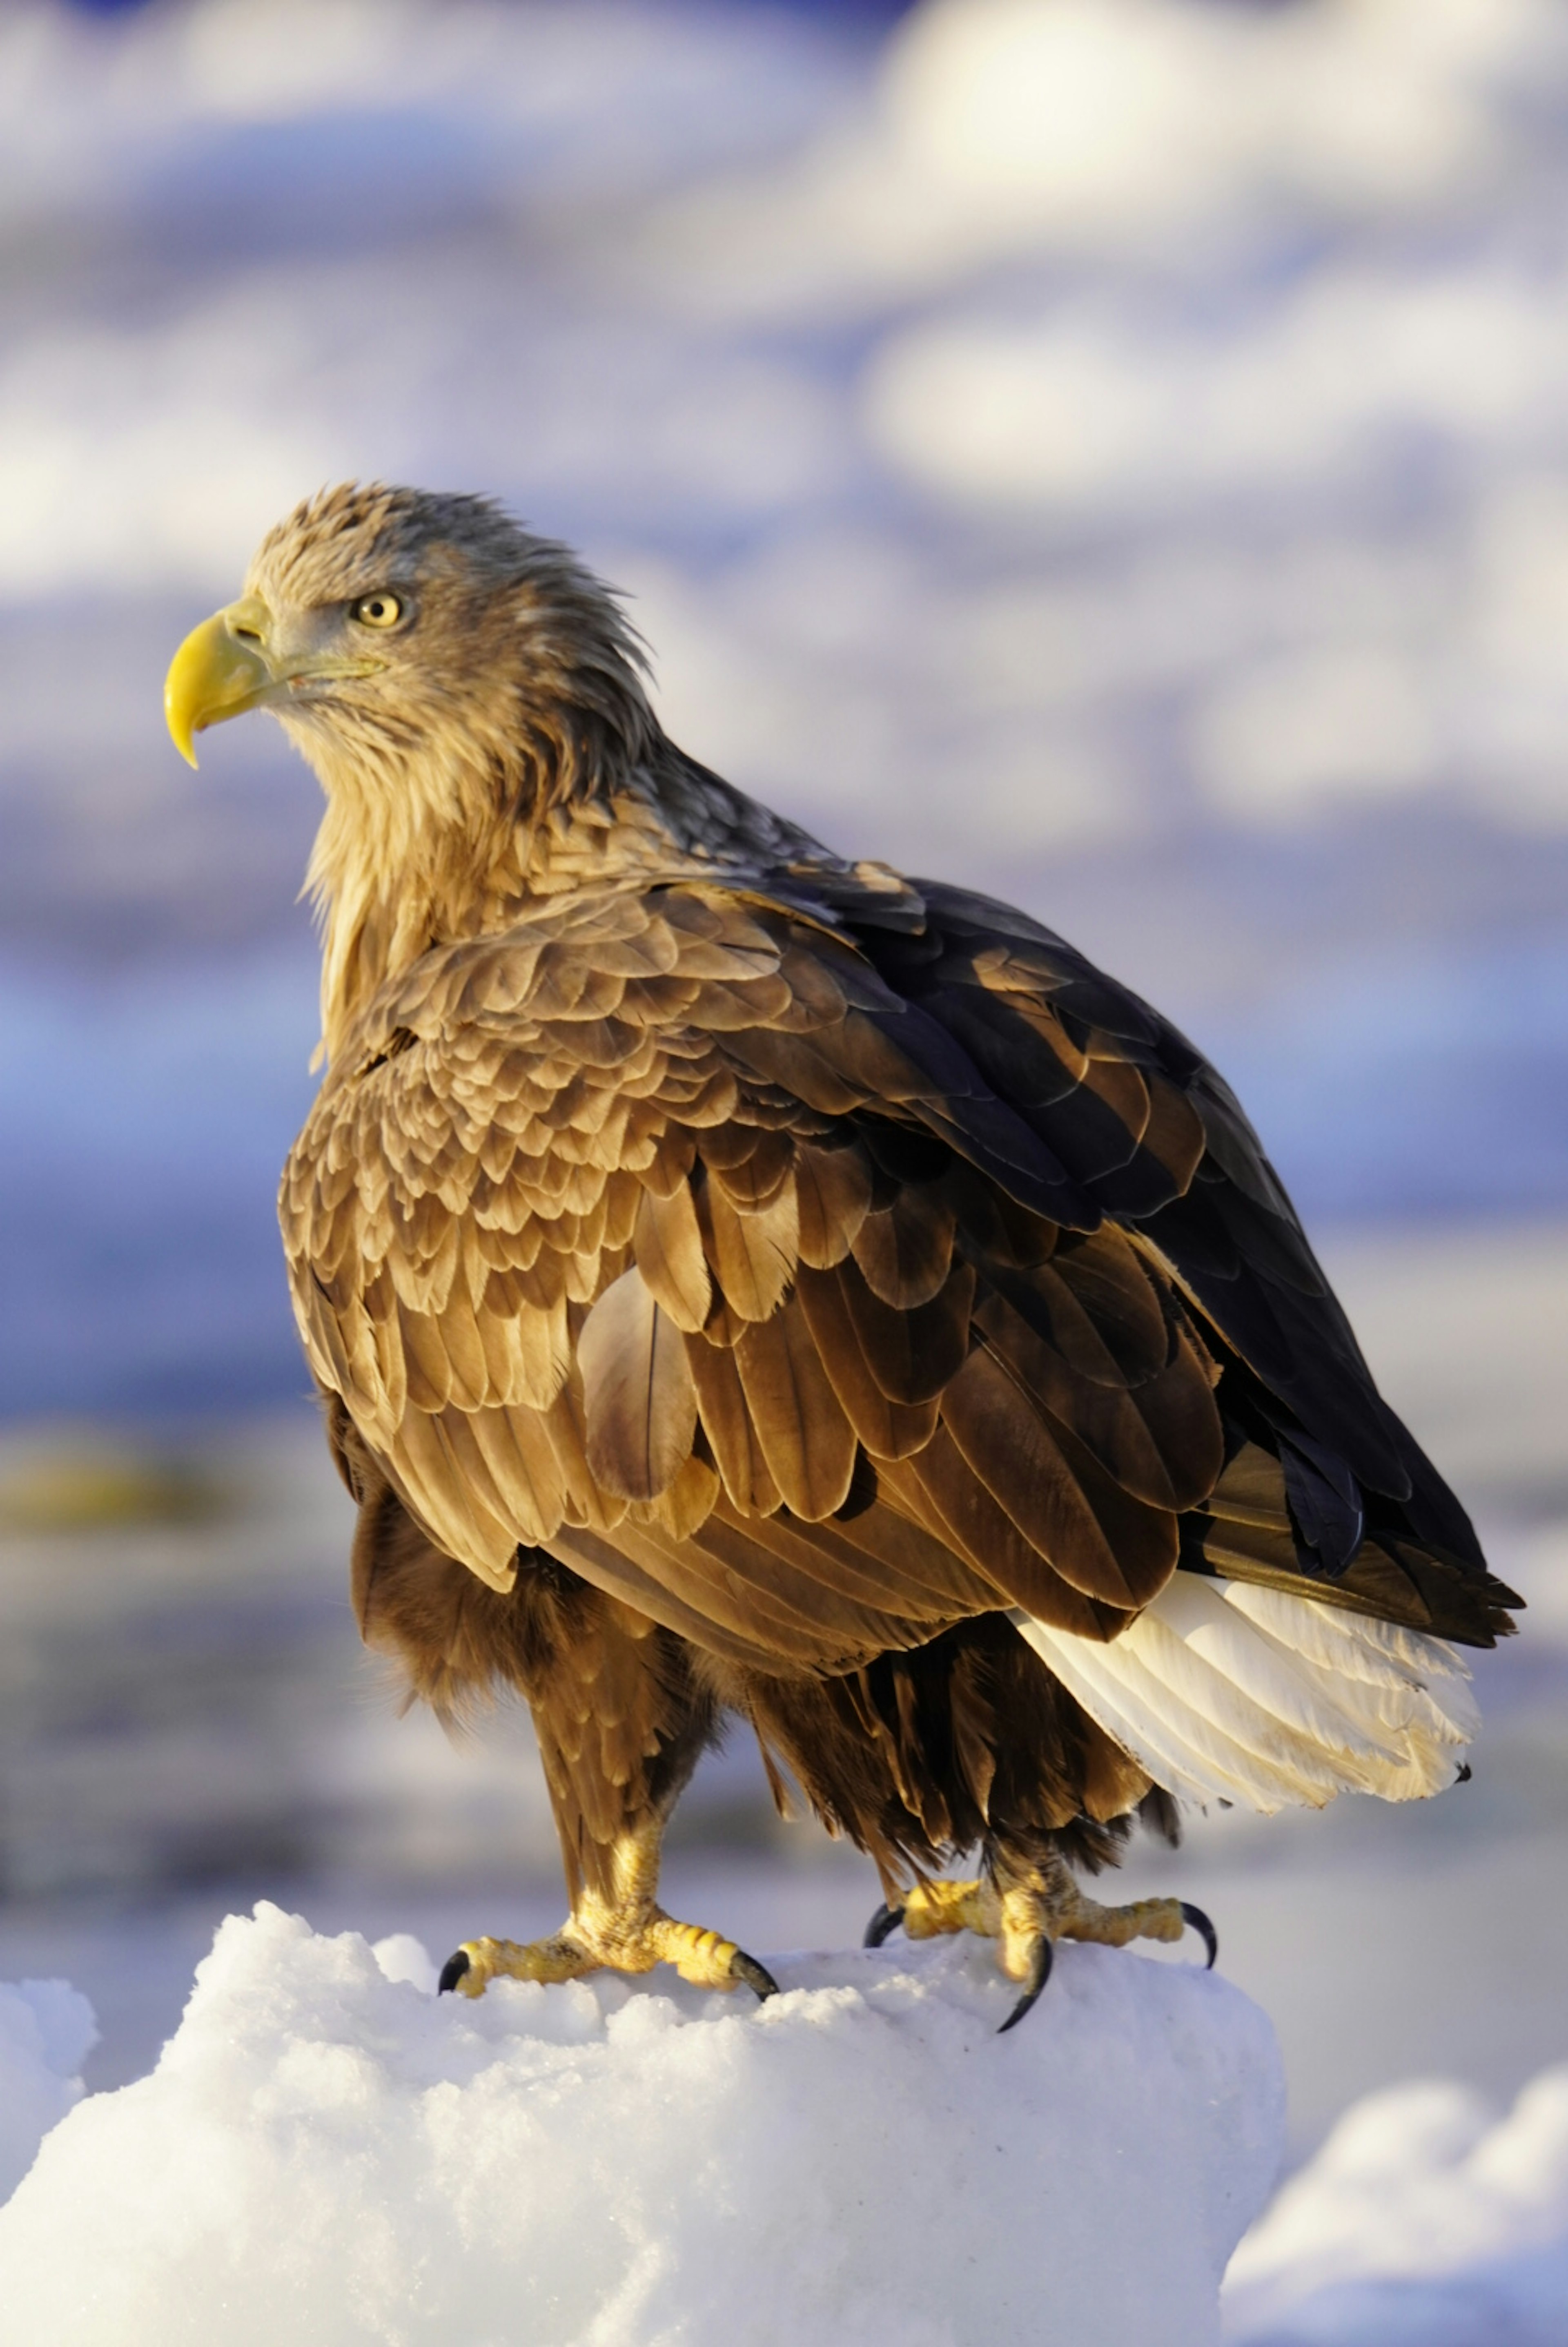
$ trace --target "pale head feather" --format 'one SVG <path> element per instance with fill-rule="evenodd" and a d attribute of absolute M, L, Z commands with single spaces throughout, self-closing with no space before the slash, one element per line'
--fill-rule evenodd
<path fill-rule="evenodd" d="M 329 801 L 307 877 L 324 925 L 323 1035 L 331 1048 L 375 984 L 433 942 L 473 933 L 526 882 L 530 837 L 559 809 L 626 788 L 666 746 L 643 684 L 643 650 L 614 596 L 563 545 L 531 535 L 488 498 L 345 483 L 307 499 L 263 540 L 246 579 L 246 592 L 263 598 L 280 633 L 307 621 L 318 627 L 378 589 L 396 593 L 412 617 L 372 644 L 384 666 L 373 677 L 339 680 L 274 712 L 321 780 Z"/>

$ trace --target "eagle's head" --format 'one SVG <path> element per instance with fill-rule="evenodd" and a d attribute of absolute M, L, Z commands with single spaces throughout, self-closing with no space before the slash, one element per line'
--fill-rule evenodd
<path fill-rule="evenodd" d="M 193 765 L 196 733 L 258 706 L 276 714 L 328 787 L 436 799 L 446 819 L 487 811 L 527 814 L 529 798 L 551 802 L 645 755 L 654 725 L 638 673 L 638 647 L 613 597 L 563 546 L 532 536 L 487 498 L 349 483 L 311 497 L 264 538 L 238 600 L 195 630 L 177 652 L 166 683 L 166 715 L 176 744 Z"/>
<path fill-rule="evenodd" d="M 322 1034 L 331 1051 L 373 989 L 435 942 L 471 936 L 494 925 L 524 888 L 531 858 L 551 823 L 598 804 L 600 815 L 669 755 L 639 678 L 639 649 L 613 597 L 563 546 L 533 536 L 484 497 L 347 484 L 311 497 L 264 538 L 239 600 L 199 625 L 177 651 L 166 682 L 166 714 L 175 743 L 192 764 L 197 733 L 255 707 L 274 712 L 322 781 L 328 803 L 307 880 L 323 922 Z"/>

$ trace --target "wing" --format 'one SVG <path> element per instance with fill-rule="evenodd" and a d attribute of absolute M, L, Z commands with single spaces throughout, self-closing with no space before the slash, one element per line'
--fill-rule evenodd
<path fill-rule="evenodd" d="M 1522 1602 L 1489 1573 L 1469 1517 L 1381 1396 L 1279 1179 L 1228 1085 L 1175 1027 L 1050 932 L 1006 906 L 937 884 L 917 882 L 928 918 L 918 940 L 864 931 L 864 944 L 887 980 L 961 1042 L 981 1075 L 1006 1095 L 1095 1206 L 1176 1281 L 1217 1364 L 1227 1465 L 1206 1507 L 1183 1523 L 1183 1564 L 1329 1597 L 1370 1614 L 1481 1645 L 1511 1628 L 1502 1609 Z M 1174 1093 L 1193 1122 L 1179 1151 L 1167 1147 Z"/>
<path fill-rule="evenodd" d="M 281 1207 L 297 1316 L 312 1360 L 435 1542 L 498 1587 L 510 1586 L 519 1545 L 546 1549 L 600 1588 L 722 1656 L 775 1672 L 844 1671 L 975 1614 L 1010 1606 L 1089 1639 L 1109 1639 L 1161 1589 L 1178 1562 L 1263 1580 L 1330 1572 L 1339 1601 L 1461 1635 L 1490 1635 L 1478 1565 L 1426 1540 L 1410 1513 L 1416 1487 L 1384 1413 L 1347 1450 L 1358 1411 L 1337 1380 L 1370 1380 L 1235 1103 L 1180 1039 L 1021 918 L 932 889 L 922 927 L 840 902 L 827 909 L 691 885 L 580 897 L 494 938 L 431 953 L 378 999 L 328 1081 L 285 1174 Z M 1346 1542 L 1344 1489 L 1364 1471 L 1404 1534 Z"/>

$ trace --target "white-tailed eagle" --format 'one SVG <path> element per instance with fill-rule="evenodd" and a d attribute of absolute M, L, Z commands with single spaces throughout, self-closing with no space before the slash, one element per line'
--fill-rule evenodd
<path fill-rule="evenodd" d="M 479 498 L 345 486 L 308 501 L 265 539 L 239 601 L 194 631 L 170 668 L 167 706 L 175 741 L 250 707 L 271 709 L 319 774 L 328 803 L 310 872 L 325 925 L 321 1022 L 329 1071 L 283 1176 L 280 1210 L 296 1316 L 359 1517 L 351 1570 L 361 1630 L 442 1710 L 499 1681 L 531 1705 L 562 1843 L 572 1911 L 558 1935 L 529 1947 L 479 1938 L 453 1957 L 447 1985 L 672 1963 L 698 1983 L 772 1987 L 753 1958 L 657 1905 L 661 1831 L 724 1714 L 750 1721 L 773 1774 L 875 1859 L 885 1896 L 871 1932 L 983 1932 L 1028 2008 L 1059 1938 L 1174 1938 L 1198 1915 L 1172 1899 L 1100 1906 L 1074 1880 L 1114 1860 L 1135 1815 L 1169 1829 L 1178 1803 L 1320 1804 L 1344 1789 L 1420 1798 L 1453 1780 L 1474 1721 L 1458 1645 L 1491 1645 L 1517 1599 L 1488 1573 L 1467 1516 L 1379 1393 L 1278 1179 L 1227 1086 L 1168 1022 L 1030 917 L 963 890 L 844 860 L 699 765 L 660 730 L 616 601 L 574 558 Z M 941 1878 L 954 1853 L 979 1847 L 977 1881 Z"/>

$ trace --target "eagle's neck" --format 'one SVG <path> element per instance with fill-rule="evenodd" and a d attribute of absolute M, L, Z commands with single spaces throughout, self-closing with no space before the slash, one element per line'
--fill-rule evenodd
<path fill-rule="evenodd" d="M 335 1058 L 351 1026 L 381 986 L 398 976 L 434 945 L 481 933 L 499 923 L 499 898 L 507 893 L 512 838 L 516 827 L 495 792 L 492 776 L 425 758 L 406 771 L 368 758 L 336 758 L 311 743 L 305 746 L 326 792 L 327 807 L 312 851 L 306 884 L 323 928 L 321 1055 Z"/>
<path fill-rule="evenodd" d="M 443 772 L 423 758 L 417 772 L 384 773 L 362 761 L 339 764 L 308 746 L 327 791 L 327 809 L 314 846 L 307 884 L 322 924 L 321 1053 L 335 1058 L 349 1030 L 373 995 L 431 948 L 501 931 L 538 905 L 585 891 L 645 887 L 680 878 L 729 879 L 755 887 L 773 863 L 816 845 L 687 759 L 661 736 L 636 764 L 616 763 L 572 791 L 541 790 L 537 774 L 497 779 L 493 759 L 481 770 Z"/>

